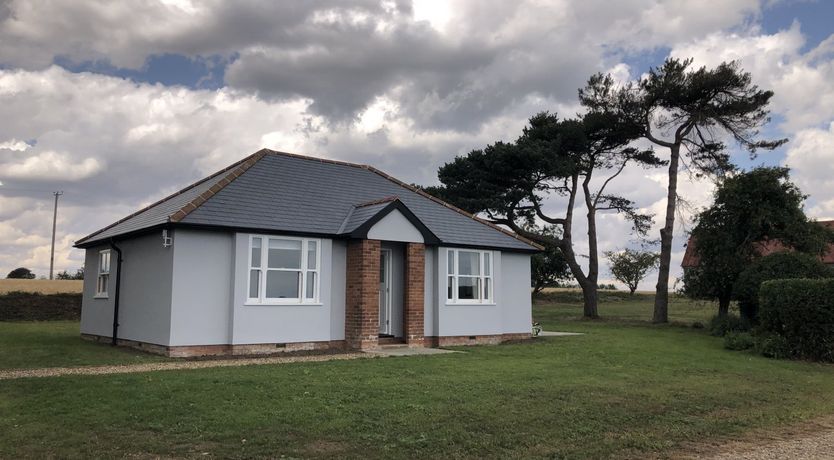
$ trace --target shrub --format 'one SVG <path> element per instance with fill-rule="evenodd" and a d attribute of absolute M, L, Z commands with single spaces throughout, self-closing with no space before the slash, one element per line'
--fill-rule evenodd
<path fill-rule="evenodd" d="M 754 347 L 754 340 L 752 335 L 748 332 L 728 332 L 724 338 L 724 348 L 731 350 L 747 350 Z"/>
<path fill-rule="evenodd" d="M 717 315 L 712 317 L 709 323 L 709 333 L 714 336 L 721 337 L 725 336 L 728 332 L 748 332 L 751 328 L 750 323 L 745 319 L 735 315 L 727 315 L 723 316 Z"/>
<path fill-rule="evenodd" d="M 82 293 L 64 293 L 50 294 L 30 293 L 16 291 L 0 294 L 0 321 L 39 321 L 62 320 L 80 320 Z"/>
<path fill-rule="evenodd" d="M 733 287 L 733 295 L 738 302 L 741 315 L 751 320 L 757 320 L 759 305 L 759 289 L 762 282 L 777 279 L 810 278 L 823 278 L 832 276 L 832 270 L 820 261 L 818 257 L 812 255 L 794 252 L 781 252 L 768 255 L 754 260 L 745 270 L 741 272 Z"/>
<path fill-rule="evenodd" d="M 760 288 L 760 326 L 763 333 L 780 336 L 786 341 L 789 357 L 834 362 L 834 279 L 792 279 L 765 281 Z"/>
<path fill-rule="evenodd" d="M 787 340 L 782 336 L 775 334 L 763 332 L 754 336 L 754 350 L 758 353 L 766 357 L 778 359 L 786 359 L 790 357 L 790 349 Z"/>

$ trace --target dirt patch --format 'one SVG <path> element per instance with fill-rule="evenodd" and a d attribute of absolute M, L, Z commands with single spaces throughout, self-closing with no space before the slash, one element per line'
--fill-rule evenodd
<path fill-rule="evenodd" d="M 47 294 L 20 292 L 11 292 L 0 295 L 0 321 L 39 321 L 62 320 L 80 320 L 82 293 L 69 293 Z"/>
<path fill-rule="evenodd" d="M 728 442 L 718 442 L 687 446 L 672 458 L 724 460 L 736 459 L 749 460 L 803 459 L 834 459 L 834 415 L 798 424 L 770 430 L 760 430 Z"/>

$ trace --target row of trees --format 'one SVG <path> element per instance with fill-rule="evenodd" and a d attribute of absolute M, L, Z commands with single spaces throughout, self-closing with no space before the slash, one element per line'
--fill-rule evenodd
<path fill-rule="evenodd" d="M 35 279 L 36 275 L 29 269 L 22 266 L 11 271 L 7 275 L 6 279 Z M 63 271 L 56 274 L 56 278 L 60 280 L 84 280 L 84 267 L 77 269 L 75 273 L 70 273 L 66 270 Z"/>
<path fill-rule="evenodd" d="M 693 69 L 691 60 L 670 59 L 637 82 L 617 85 L 610 75 L 595 74 L 579 92 L 579 101 L 585 113 L 572 118 L 562 118 L 547 112 L 534 115 L 515 142 L 497 142 L 459 157 L 441 167 L 438 174 L 441 185 L 427 190 L 470 212 L 480 214 L 561 255 L 583 292 L 585 317 L 598 318 L 599 251 L 596 218 L 600 212 L 618 212 L 630 221 L 636 234 L 643 238 L 652 226 L 652 216 L 641 213 L 630 198 L 610 193 L 610 185 L 629 164 L 647 168 L 668 167 L 667 205 L 664 225 L 660 232 L 660 249 L 653 322 L 668 322 L 668 293 L 673 231 L 677 204 L 677 180 L 682 158 L 694 173 L 720 176 L 734 170 L 723 139 L 731 138 L 754 155 L 758 149 L 773 149 L 786 140 L 767 141 L 758 139 L 758 130 L 768 119 L 767 106 L 773 94 L 752 85 L 750 74 L 741 70 L 736 63 L 724 63 L 713 69 Z M 580 206 L 585 208 L 588 255 L 575 252 L 574 213 Z M 549 211 L 550 200 L 560 200 L 562 212 Z M 664 150 L 665 158 L 657 157 L 654 147 Z M 639 148 L 640 140 L 654 148 Z M 587 255 L 587 266 L 579 262 Z"/>

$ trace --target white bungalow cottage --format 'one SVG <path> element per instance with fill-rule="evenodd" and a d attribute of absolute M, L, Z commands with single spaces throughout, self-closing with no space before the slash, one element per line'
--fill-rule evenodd
<path fill-rule="evenodd" d="M 539 250 L 534 244 L 510 232 L 483 221 L 368 166 L 263 150 L 76 242 L 76 247 L 87 249 L 81 325 L 82 336 L 173 356 L 268 353 L 279 351 L 339 348 L 365 349 L 396 342 L 419 346 L 502 342 L 530 337 L 531 326 L 530 255 Z"/>

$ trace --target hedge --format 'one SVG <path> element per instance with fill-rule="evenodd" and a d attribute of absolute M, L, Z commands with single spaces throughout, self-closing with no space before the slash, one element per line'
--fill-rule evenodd
<path fill-rule="evenodd" d="M 80 320 L 82 293 L 69 293 L 47 294 L 20 292 L 10 292 L 5 294 L 0 294 L 0 321 L 39 321 L 62 320 Z"/>
<path fill-rule="evenodd" d="M 762 283 L 760 290 L 760 328 L 764 333 L 777 335 L 784 339 L 790 357 L 796 358 L 834 362 L 834 279 L 793 279 L 789 280 L 773 280 Z"/>
<path fill-rule="evenodd" d="M 818 256 L 794 252 L 778 252 L 754 260 L 745 270 L 741 272 L 733 287 L 734 300 L 738 301 L 740 311 L 743 316 L 752 321 L 757 320 L 759 305 L 759 290 L 761 283 L 769 280 L 807 278 L 812 279 L 826 278 L 834 276 L 834 271 L 821 262 Z"/>

